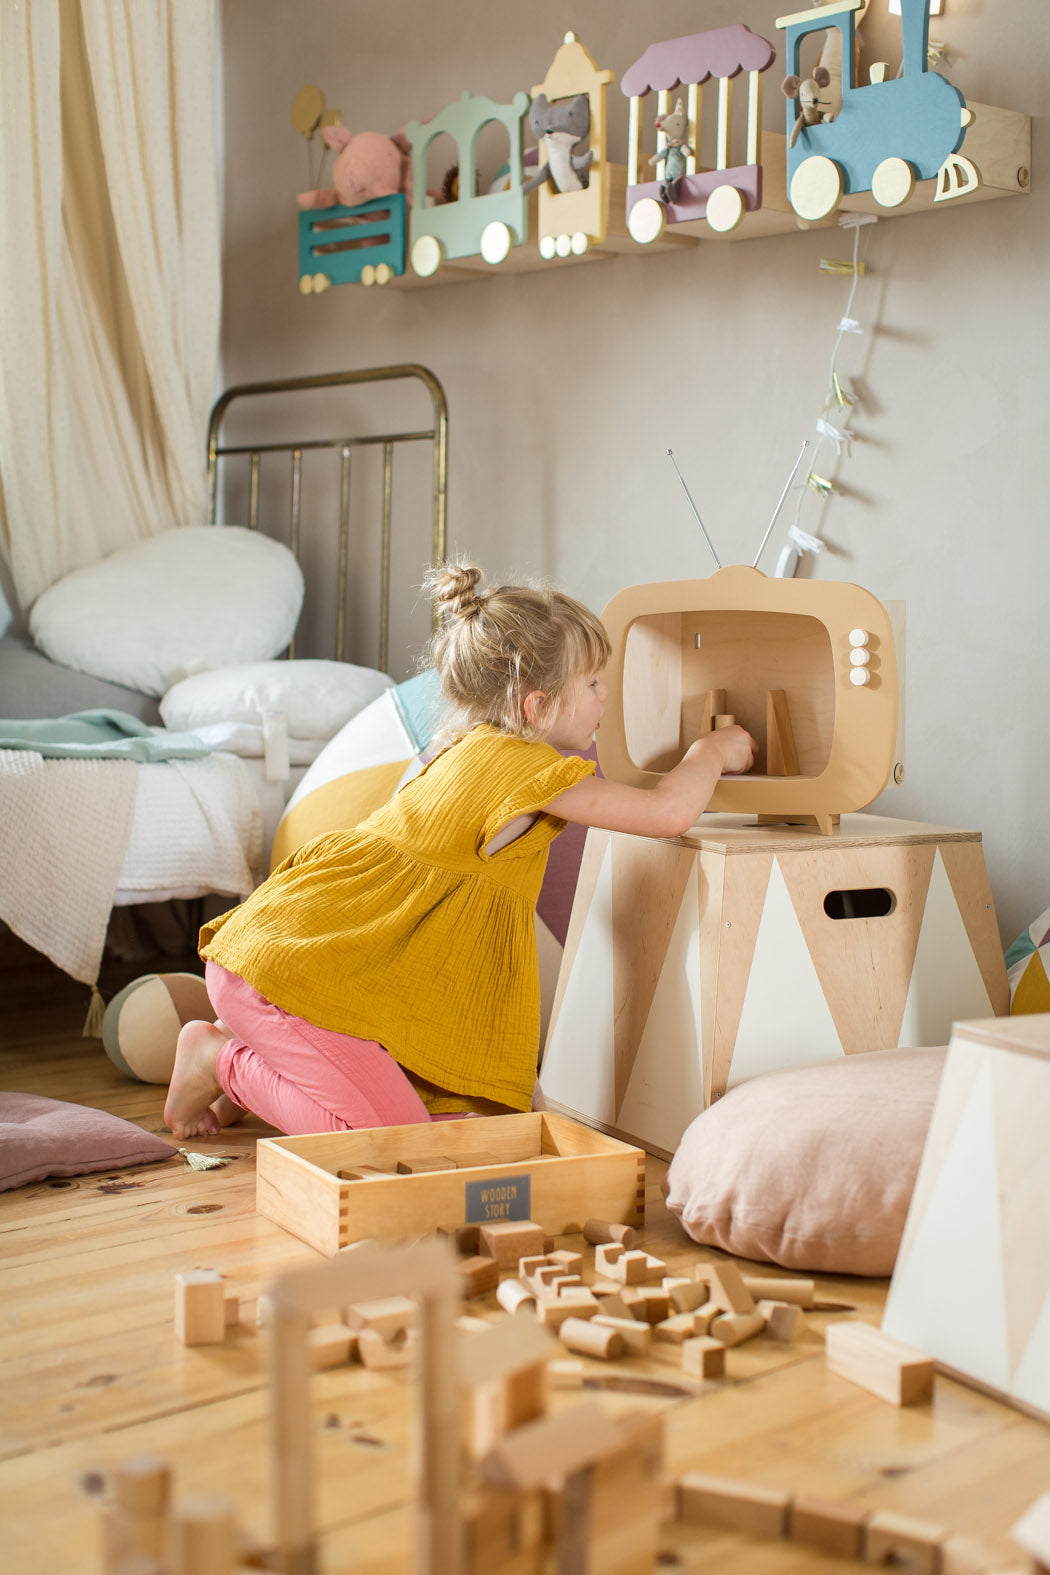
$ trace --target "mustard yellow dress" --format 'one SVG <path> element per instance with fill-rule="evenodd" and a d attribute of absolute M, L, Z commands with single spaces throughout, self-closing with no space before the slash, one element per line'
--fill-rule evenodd
<path fill-rule="evenodd" d="M 533 917 L 551 844 L 566 822 L 544 811 L 550 800 L 594 771 L 593 763 L 482 725 L 458 740 L 357 828 L 316 838 L 291 855 L 243 904 L 211 921 L 201 932 L 201 954 L 236 974 L 275 1005 L 320 1027 L 380 1042 L 418 1084 L 429 1084 L 460 1098 L 423 1097 L 432 1110 L 467 1107 L 472 1096 L 528 1110 L 534 1090 L 539 1030 L 539 982 Z M 483 849 L 512 818 L 532 813 L 538 817 L 524 834 L 490 856 Z"/>

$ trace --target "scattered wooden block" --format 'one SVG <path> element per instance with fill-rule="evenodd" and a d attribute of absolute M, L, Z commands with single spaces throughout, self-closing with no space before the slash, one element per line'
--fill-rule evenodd
<path fill-rule="evenodd" d="M 934 1362 L 922 1353 L 863 1322 L 849 1321 L 830 1325 L 825 1332 L 825 1358 L 828 1369 L 868 1390 L 890 1403 L 900 1406 L 928 1402 L 932 1398 L 934 1378 Z"/>
<path fill-rule="evenodd" d="M 484 1256 L 473 1256 L 459 1261 L 457 1266 L 462 1282 L 464 1295 L 469 1299 L 483 1295 L 498 1288 L 499 1282 L 499 1266 L 495 1259 Z"/>
<path fill-rule="evenodd" d="M 219 1496 L 199 1495 L 181 1500 L 175 1504 L 168 1526 L 165 1567 L 173 1575 L 227 1575 L 237 1564 L 239 1539 L 234 1506 L 231 1500 Z"/>
<path fill-rule="evenodd" d="M 695 1377 L 706 1379 L 725 1376 L 725 1345 L 709 1336 L 693 1336 L 682 1344 L 682 1367 L 684 1371 Z"/>
<path fill-rule="evenodd" d="M 599 1310 L 599 1302 L 589 1291 L 577 1289 L 569 1292 L 563 1297 L 552 1300 L 542 1300 L 537 1303 L 537 1316 L 542 1325 L 556 1331 L 567 1318 L 574 1317 L 588 1319 L 596 1315 Z"/>
<path fill-rule="evenodd" d="M 743 1283 L 756 1302 L 763 1299 L 794 1303 L 805 1309 L 812 1309 L 815 1303 L 816 1287 L 814 1279 L 763 1277 L 743 1275 Z"/>
<path fill-rule="evenodd" d="M 710 1299 L 719 1303 L 729 1314 L 746 1314 L 754 1311 L 755 1299 L 744 1283 L 741 1273 L 733 1262 L 726 1261 L 712 1265 L 709 1279 Z"/>
<path fill-rule="evenodd" d="M 756 1309 L 749 1312 L 720 1312 L 709 1324 L 709 1334 L 726 1346 L 735 1346 L 762 1332 L 765 1327 L 765 1322 L 761 1314 Z"/>
<path fill-rule="evenodd" d="M 469 1257 L 478 1255 L 480 1246 L 480 1226 L 476 1224 L 453 1224 L 438 1228 L 437 1234 L 444 1236 L 451 1241 L 458 1255 Z"/>
<path fill-rule="evenodd" d="M 558 1330 L 559 1339 L 572 1351 L 605 1360 L 614 1359 L 622 1355 L 625 1349 L 623 1337 L 617 1330 L 606 1325 L 597 1325 L 591 1320 L 571 1317 L 562 1322 Z"/>
<path fill-rule="evenodd" d="M 619 1243 L 599 1244 L 595 1251 L 595 1267 L 597 1272 L 608 1277 L 611 1281 L 631 1285 L 641 1285 L 651 1281 L 661 1273 L 665 1266 L 662 1261 L 639 1249 L 624 1249 Z"/>
<path fill-rule="evenodd" d="M 175 1276 L 175 1308 L 174 1319 L 176 1336 L 184 1345 L 221 1344 L 225 1338 L 226 1324 L 225 1291 L 223 1276 L 214 1269 L 196 1269 L 178 1272 Z"/>
<path fill-rule="evenodd" d="M 119 1463 L 109 1474 L 110 1500 L 104 1507 L 102 1518 L 103 1562 L 106 1571 L 122 1569 L 135 1558 L 160 1560 L 165 1550 L 166 1521 L 170 1505 L 171 1475 L 168 1463 L 155 1455 L 140 1455 Z"/>
<path fill-rule="evenodd" d="M 619 1319 L 633 1319 L 633 1314 L 630 1307 L 620 1294 L 619 1287 L 613 1294 L 607 1294 L 598 1290 L 596 1285 L 592 1284 L 590 1288 L 599 1301 L 601 1314 Z"/>
<path fill-rule="evenodd" d="M 876 1510 L 869 1516 L 865 1530 L 864 1562 L 873 1565 L 887 1565 L 908 1570 L 910 1575 L 939 1575 L 941 1564 L 941 1548 L 948 1535 L 947 1528 L 918 1519 L 883 1510 Z"/>
<path fill-rule="evenodd" d="M 816 1497 L 796 1497 L 792 1503 L 790 1536 L 793 1541 L 838 1557 L 859 1559 L 864 1555 L 864 1530 L 871 1511 L 861 1506 L 824 1500 Z"/>
<path fill-rule="evenodd" d="M 310 1329 L 308 1336 L 308 1346 L 312 1368 L 322 1370 L 348 1365 L 356 1357 L 358 1348 L 358 1335 L 346 1325 L 341 1323 L 328 1323 Z"/>
<path fill-rule="evenodd" d="M 765 1331 L 770 1337 L 783 1342 L 793 1341 L 803 1326 L 803 1313 L 801 1307 L 794 1303 L 761 1299 L 756 1305 L 756 1310 L 764 1320 Z"/>
<path fill-rule="evenodd" d="M 526 1283 L 540 1300 L 556 1300 L 560 1293 L 560 1288 L 566 1280 L 578 1280 L 579 1277 L 570 1276 L 556 1265 L 545 1265 L 526 1278 Z"/>
<path fill-rule="evenodd" d="M 628 1306 L 631 1316 L 642 1319 L 653 1325 L 670 1316 L 670 1301 L 667 1293 L 658 1287 L 648 1286 L 626 1285 L 621 1293 L 621 1300 Z"/>
<path fill-rule="evenodd" d="M 582 1388 L 585 1371 L 584 1364 L 578 1360 L 566 1358 L 548 1362 L 548 1378 L 551 1387 L 555 1389 L 570 1389 L 574 1390 Z"/>
<path fill-rule="evenodd" d="M 545 1253 L 523 1256 L 519 1258 L 517 1273 L 517 1278 L 528 1284 L 533 1275 L 543 1268 L 564 1267 L 553 1265 Z"/>
<path fill-rule="evenodd" d="M 593 1218 L 586 1221 L 583 1228 L 583 1234 L 585 1241 L 594 1246 L 605 1243 L 617 1243 L 627 1248 L 633 1248 L 637 1241 L 637 1230 L 630 1225 Z"/>
<path fill-rule="evenodd" d="M 402 1368 L 409 1366 L 414 1359 L 420 1336 L 417 1328 L 404 1328 L 390 1340 L 385 1340 L 377 1328 L 365 1327 L 358 1332 L 358 1352 L 363 1365 L 369 1369 L 378 1370 Z"/>
<path fill-rule="evenodd" d="M 677 1344 L 682 1344 L 696 1334 L 694 1313 L 676 1313 L 652 1326 L 652 1332 L 655 1339 Z"/>
<path fill-rule="evenodd" d="M 232 1327 L 236 1327 L 239 1323 L 241 1306 L 240 1299 L 236 1292 L 224 1290 L 224 1323 L 227 1330 Z"/>
<path fill-rule="evenodd" d="M 541 1226 L 531 1221 L 503 1221 L 493 1224 L 483 1224 L 480 1228 L 480 1252 L 497 1260 L 501 1269 L 516 1268 L 521 1257 L 545 1255 L 546 1236 Z"/>
<path fill-rule="evenodd" d="M 523 1312 L 536 1313 L 537 1299 L 534 1293 L 520 1279 L 508 1278 L 499 1283 L 496 1289 L 496 1297 L 503 1309 L 513 1315 Z"/>
<path fill-rule="evenodd" d="M 709 1300 L 707 1286 L 705 1282 L 695 1280 L 665 1279 L 662 1287 L 667 1291 L 672 1305 L 678 1313 L 694 1312 Z"/>
<path fill-rule="evenodd" d="M 340 1169 L 336 1172 L 339 1180 L 360 1180 L 379 1179 L 390 1180 L 397 1172 L 382 1169 L 364 1164 L 360 1164 L 352 1168 Z"/>
<path fill-rule="evenodd" d="M 723 1310 L 715 1301 L 707 1301 L 694 1311 L 694 1329 L 696 1334 L 708 1334 L 711 1330 L 711 1326 L 715 1319 L 723 1314 Z"/>
<path fill-rule="evenodd" d="M 349 1327 L 355 1331 L 371 1330 L 375 1332 L 385 1341 L 390 1341 L 418 1323 L 419 1311 L 417 1303 L 410 1297 L 398 1296 L 371 1300 L 350 1305 L 346 1310 L 345 1319 Z"/>
<path fill-rule="evenodd" d="M 550 1250 L 547 1256 L 548 1262 L 561 1266 L 567 1273 L 576 1274 L 581 1274 L 583 1265 L 583 1254 L 566 1249 Z"/>
<path fill-rule="evenodd" d="M 604 1312 L 605 1303 L 591 1321 L 599 1326 L 616 1330 L 621 1336 L 625 1353 L 631 1356 L 648 1356 L 652 1341 L 652 1327 L 648 1323 L 637 1320 L 629 1316 L 617 1316 Z"/>
<path fill-rule="evenodd" d="M 421 1158 L 399 1159 L 396 1167 L 397 1173 L 402 1175 L 423 1174 L 458 1169 L 456 1161 L 442 1156 L 434 1156 L 427 1158 Z"/>
<path fill-rule="evenodd" d="M 489 1167 L 502 1165 L 506 1162 L 502 1157 L 494 1152 L 485 1150 L 466 1151 L 456 1156 L 455 1168 L 459 1169 Z"/>
<path fill-rule="evenodd" d="M 743 1532 L 754 1536 L 774 1538 L 784 1536 L 788 1528 L 792 1494 L 784 1490 L 764 1488 L 758 1485 L 701 1473 L 690 1473 L 678 1481 L 677 1502 L 678 1518 L 690 1523 L 706 1524 Z"/>

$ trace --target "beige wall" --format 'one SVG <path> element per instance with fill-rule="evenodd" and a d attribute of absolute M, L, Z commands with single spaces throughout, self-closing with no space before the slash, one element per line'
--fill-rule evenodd
<path fill-rule="evenodd" d="M 319 299 L 298 294 L 294 193 L 305 185 L 305 146 L 289 122 L 290 99 L 302 84 L 315 81 L 353 129 L 383 129 L 435 114 L 467 89 L 504 101 L 540 79 L 567 26 L 619 77 L 650 41 L 742 20 L 779 47 L 767 77 L 766 126 L 782 126 L 783 42 L 772 1 L 640 4 L 577 0 L 575 6 L 406 0 L 384 9 L 314 0 L 224 0 L 227 197 L 224 358 L 227 381 L 405 361 L 424 362 L 443 382 L 451 409 L 450 541 L 500 575 L 549 575 L 598 608 L 625 584 L 708 574 L 711 562 L 664 452 L 673 447 L 724 562 L 751 561 L 803 437 L 812 437 L 849 280 L 819 271 L 820 257 L 848 255 L 848 235 L 811 232 L 733 244 L 709 241 L 683 255 L 641 255 L 556 271 L 409 290 L 338 287 Z M 807 493 L 798 522 L 827 541 L 827 552 L 804 572 L 853 581 L 908 606 L 906 782 L 876 809 L 983 830 L 1002 931 L 1007 941 L 1050 902 L 1045 652 L 1050 553 L 1043 457 L 1047 446 L 1047 250 L 1050 195 L 1044 152 L 1050 33 L 1044 0 L 950 0 L 932 29 L 952 53 L 947 73 L 966 96 L 1035 116 L 1032 195 L 882 220 L 863 236 L 868 268 L 852 308 L 866 332 L 845 342 L 838 366 L 861 396 L 852 455 L 837 467 L 841 490 L 826 505 Z M 884 0 L 871 0 L 867 44 L 890 56 Z M 624 100 L 613 84 L 614 156 L 623 156 Z M 775 533 L 761 567 L 772 573 L 793 503 Z"/>

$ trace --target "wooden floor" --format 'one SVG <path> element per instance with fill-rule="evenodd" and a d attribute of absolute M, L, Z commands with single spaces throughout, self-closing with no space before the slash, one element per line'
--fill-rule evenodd
<path fill-rule="evenodd" d="M 196 1173 L 179 1157 L 152 1167 L 44 1182 L 0 1195 L 0 1521 L 5 1575 L 97 1575 L 100 1569 L 98 1480 L 111 1464 L 145 1450 L 166 1456 L 175 1469 L 178 1494 L 220 1490 L 234 1496 L 242 1526 L 262 1544 L 271 1537 L 266 1367 L 252 1302 L 278 1272 L 317 1260 L 311 1249 L 254 1213 L 254 1144 L 268 1129 L 251 1121 L 195 1148 L 230 1156 L 226 1168 Z M 1007 1529 L 1050 1483 L 1050 1428 L 957 1383 L 939 1378 L 933 1405 L 897 1410 L 825 1371 L 821 1335 L 831 1317 L 879 1318 L 887 1283 L 823 1279 L 819 1292 L 856 1310 L 808 1314 L 806 1332 L 791 1346 L 760 1339 L 728 1352 L 728 1377 L 698 1390 L 683 1379 L 674 1346 L 645 1361 L 587 1364 L 587 1390 L 614 1410 L 641 1405 L 665 1411 L 668 1474 L 698 1469 L 927 1518 L 984 1538 L 1006 1566 L 1020 1562 Z M 407 1496 L 414 1390 L 410 1378 L 348 1368 L 314 1378 L 323 1572 L 386 1575 L 408 1570 L 412 1529 Z M 160 1133 L 163 1090 L 127 1081 L 115 1071 L 97 1043 L 80 1038 L 85 993 L 9 939 L 0 948 L 0 1086 L 105 1108 Z M 849 1571 L 861 1566 L 780 1543 L 668 1526 L 659 1569 L 738 1575 Z M 220 1268 L 243 1299 L 241 1324 L 222 1347 L 183 1348 L 172 1334 L 173 1275 L 182 1268 Z M 664 1209 L 660 1188 L 664 1165 L 649 1161 L 646 1247 L 677 1269 L 703 1256 Z M 486 1318 L 504 1317 L 492 1295 L 470 1306 Z"/>

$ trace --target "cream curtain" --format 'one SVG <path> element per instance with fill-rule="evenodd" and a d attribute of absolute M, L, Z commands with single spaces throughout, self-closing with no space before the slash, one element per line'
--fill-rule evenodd
<path fill-rule="evenodd" d="M 214 116 L 215 0 L 34 0 L 18 7 L 0 5 L 0 549 L 21 610 L 68 570 L 160 529 L 203 522 L 206 508 L 204 439 L 217 359 L 220 294 L 219 208 Z"/>

